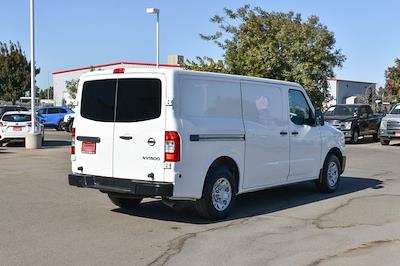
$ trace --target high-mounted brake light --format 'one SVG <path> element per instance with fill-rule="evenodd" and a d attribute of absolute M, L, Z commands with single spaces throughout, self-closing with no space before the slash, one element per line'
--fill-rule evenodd
<path fill-rule="evenodd" d="M 71 134 L 72 133 L 71 148 L 71 155 L 75 155 L 75 140 L 76 132 L 75 128 L 72 128 Z"/>
<path fill-rule="evenodd" d="M 180 137 L 178 133 L 174 131 L 166 131 L 165 134 L 165 161 L 168 162 L 175 162 L 180 161 Z"/>
<path fill-rule="evenodd" d="M 125 72 L 125 68 L 117 68 L 113 70 L 113 73 L 116 74 L 120 74 Z"/>

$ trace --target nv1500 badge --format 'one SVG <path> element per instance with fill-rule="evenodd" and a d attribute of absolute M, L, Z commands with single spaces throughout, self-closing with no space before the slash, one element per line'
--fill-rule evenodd
<path fill-rule="evenodd" d="M 142 156 L 143 161 L 144 160 L 147 160 L 160 161 L 160 157 L 150 156 Z"/>

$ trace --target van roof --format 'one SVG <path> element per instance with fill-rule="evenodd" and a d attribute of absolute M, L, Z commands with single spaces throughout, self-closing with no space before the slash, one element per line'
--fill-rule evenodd
<path fill-rule="evenodd" d="M 293 82 L 264 78 L 255 77 L 238 75 L 218 73 L 212 72 L 206 72 L 187 70 L 180 69 L 160 68 L 131 68 L 127 67 L 129 68 L 125 68 L 125 74 L 134 73 L 160 73 L 181 75 L 204 76 L 213 77 L 228 78 L 237 80 L 260 81 L 273 83 L 299 87 L 301 85 L 297 83 Z M 104 70 L 97 70 L 85 73 L 80 78 L 89 77 L 113 74 L 114 69 L 108 69 Z"/>

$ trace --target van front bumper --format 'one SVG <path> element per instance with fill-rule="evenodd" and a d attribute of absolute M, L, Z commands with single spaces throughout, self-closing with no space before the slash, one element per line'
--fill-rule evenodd
<path fill-rule="evenodd" d="M 103 177 L 90 175 L 72 174 L 68 174 L 69 185 L 78 187 L 87 188 L 91 188 L 100 190 L 103 192 L 112 192 L 125 194 L 129 194 L 137 196 L 148 197 L 153 197 L 157 196 L 166 197 L 171 197 L 173 194 L 173 184 L 165 182 L 137 181 L 137 180 L 115 178 Z"/>

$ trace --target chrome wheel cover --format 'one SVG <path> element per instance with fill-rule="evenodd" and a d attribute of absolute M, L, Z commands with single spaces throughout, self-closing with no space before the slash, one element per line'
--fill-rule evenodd
<path fill-rule="evenodd" d="M 232 188 L 227 178 L 221 177 L 214 183 L 212 191 L 212 202 L 215 209 L 219 211 L 224 211 L 229 205 L 231 201 L 232 197 Z"/>
<path fill-rule="evenodd" d="M 338 166 L 335 161 L 334 163 L 333 161 L 329 163 L 327 173 L 327 177 L 328 183 L 330 187 L 334 187 L 336 184 L 338 180 L 339 176 L 339 170 Z"/>

